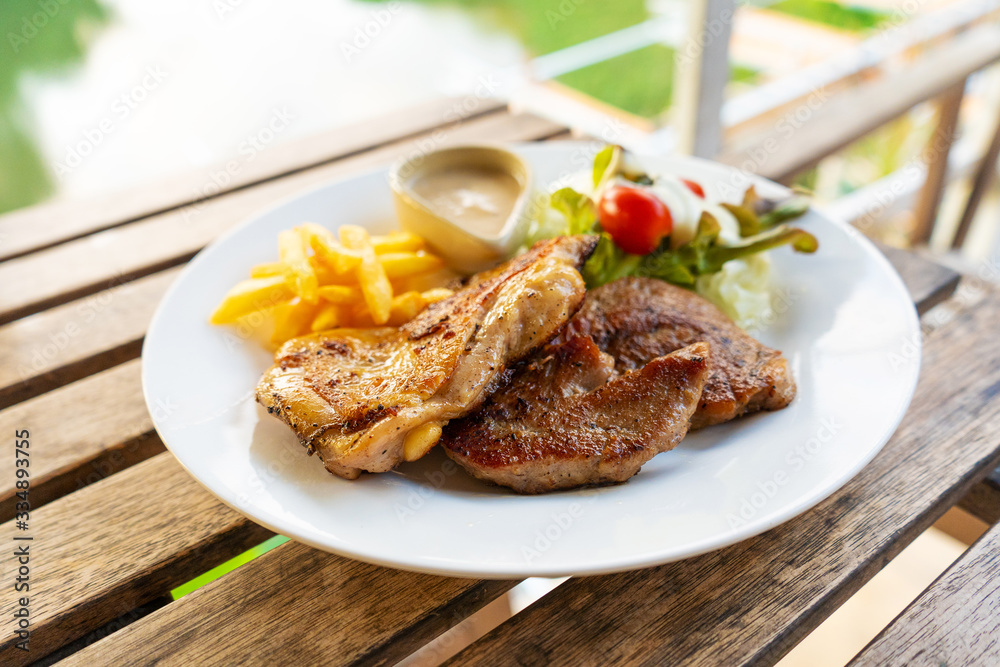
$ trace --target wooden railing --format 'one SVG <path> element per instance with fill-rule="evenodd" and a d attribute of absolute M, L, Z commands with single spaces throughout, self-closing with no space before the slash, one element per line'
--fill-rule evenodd
<path fill-rule="evenodd" d="M 958 248 L 966 238 L 979 204 L 993 179 L 1000 148 L 1000 118 L 987 148 L 952 150 L 968 78 L 1000 61 L 1000 0 L 968 0 L 913 18 L 900 12 L 885 29 L 844 54 L 767 83 L 725 102 L 721 95 L 729 76 L 729 28 L 736 8 L 732 0 L 700 0 L 692 5 L 693 20 L 686 37 L 678 39 L 678 31 L 654 22 L 598 40 L 614 44 L 615 55 L 626 51 L 625 38 L 634 38 L 635 49 L 645 46 L 658 35 L 679 51 L 675 98 L 671 113 L 672 124 L 653 129 L 631 127 L 607 107 L 553 91 L 546 80 L 528 85 L 515 101 L 520 106 L 593 136 L 606 137 L 611 126 L 614 141 L 638 150 L 686 152 L 716 159 L 782 182 L 790 182 L 795 176 L 927 101 L 938 107 L 937 124 L 921 159 L 833 204 L 833 208 L 852 222 L 871 226 L 874 212 L 913 209 L 912 242 L 923 245 L 932 237 L 944 188 L 958 177 L 973 176 L 972 191 L 951 243 Z M 560 53 L 544 56 L 546 67 L 534 70 L 537 75 L 566 72 L 572 63 L 593 64 L 593 55 L 584 44 L 573 48 L 572 58 Z"/>

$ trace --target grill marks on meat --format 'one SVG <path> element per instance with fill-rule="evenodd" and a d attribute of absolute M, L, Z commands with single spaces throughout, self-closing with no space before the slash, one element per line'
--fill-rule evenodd
<path fill-rule="evenodd" d="M 797 389 L 787 361 L 779 352 L 760 343 L 744 332 L 714 305 L 691 291 L 655 279 L 634 277 L 621 279 L 591 291 L 581 309 L 572 319 L 560 337 L 590 336 L 601 350 L 614 357 L 616 370 L 621 373 L 640 368 L 652 360 L 699 341 L 709 342 L 712 350 L 712 366 L 701 401 L 692 420 L 692 430 L 718 424 L 752 412 L 785 408 L 793 399 Z"/>
<path fill-rule="evenodd" d="M 293 429 L 310 453 L 317 452 L 329 471 L 351 480 L 364 471 L 383 472 L 403 461 L 403 438 L 414 429 L 428 423 L 443 424 L 478 407 L 505 368 L 550 340 L 582 304 L 586 290 L 578 270 L 594 249 L 596 236 L 575 236 L 544 241 L 504 265 L 470 281 L 470 286 L 431 306 L 403 327 L 360 330 L 342 329 L 294 339 L 278 350 L 274 366 L 264 375 L 256 390 L 257 401 Z"/>
<path fill-rule="evenodd" d="M 448 425 L 441 443 L 449 456 L 477 478 L 503 485 L 522 493 L 538 493 L 592 484 L 621 483 L 636 474 L 643 464 L 658 453 L 674 448 L 685 435 L 709 373 L 709 345 L 701 342 L 651 361 L 636 371 L 615 378 L 614 359 L 601 351 L 590 337 L 580 336 L 547 347 L 511 371 L 509 381 L 476 413 Z"/>
<path fill-rule="evenodd" d="M 625 278 L 591 291 L 581 309 L 553 341 L 498 379 L 499 390 L 476 412 L 449 424 L 441 441 L 448 455 L 476 477 L 527 493 L 626 481 L 656 454 L 674 448 L 689 430 L 723 422 L 753 411 L 783 409 L 795 397 L 795 385 L 787 362 L 779 353 L 748 336 L 711 303 L 692 292 L 655 279 Z"/>

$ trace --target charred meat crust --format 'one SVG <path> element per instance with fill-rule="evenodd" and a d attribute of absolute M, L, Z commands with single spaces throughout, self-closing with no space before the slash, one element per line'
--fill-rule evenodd
<path fill-rule="evenodd" d="M 257 400 L 273 414 L 289 425 L 309 452 L 317 451 L 330 471 L 352 479 L 362 470 L 388 471 L 402 460 L 402 441 L 408 431 L 430 421 L 445 422 L 477 407 L 497 374 L 550 339 L 581 306 L 585 292 L 578 271 L 596 246 L 596 236 L 577 236 L 554 239 L 536 244 L 530 251 L 485 274 L 474 277 L 466 288 L 431 306 L 400 329 L 335 330 L 288 341 L 277 353 L 274 366 L 264 375 L 256 391 Z"/>
<path fill-rule="evenodd" d="M 724 422 L 752 412 L 785 408 L 795 397 L 796 385 L 787 361 L 779 352 L 760 343 L 746 333 L 709 301 L 690 291 L 653 278 L 624 278 L 591 291 L 581 309 L 570 321 L 561 337 L 589 335 L 601 350 L 615 357 L 616 371 L 621 373 L 639 368 L 653 359 L 699 341 L 710 342 L 713 351 L 712 367 L 699 408 L 692 421 L 692 428 L 696 429 Z"/>
<path fill-rule="evenodd" d="M 710 346 L 702 342 L 656 359 L 636 371 L 614 378 L 613 360 L 599 350 L 590 337 L 574 337 L 547 348 L 515 369 L 508 383 L 476 413 L 447 425 L 442 443 L 447 454 L 478 479 L 506 486 L 522 493 L 539 493 L 581 486 L 623 482 L 637 473 L 643 464 L 658 453 L 674 448 L 686 433 L 709 372 Z"/>

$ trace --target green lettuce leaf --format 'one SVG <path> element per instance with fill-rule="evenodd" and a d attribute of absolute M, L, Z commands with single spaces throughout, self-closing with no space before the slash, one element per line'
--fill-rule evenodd
<path fill-rule="evenodd" d="M 627 253 L 614 243 L 608 233 L 602 232 L 601 237 L 593 253 L 580 271 L 589 289 L 593 288 L 633 274 L 644 257 Z"/>
<path fill-rule="evenodd" d="M 589 197 L 568 187 L 564 187 L 551 195 L 550 204 L 553 208 L 563 214 L 567 221 L 565 235 L 571 235 L 593 233 L 597 221 L 594 203 Z"/>
<path fill-rule="evenodd" d="M 621 147 L 614 145 L 608 145 L 595 156 L 592 174 L 593 186 L 596 192 L 606 179 L 613 175 L 613 168 L 620 160 Z"/>

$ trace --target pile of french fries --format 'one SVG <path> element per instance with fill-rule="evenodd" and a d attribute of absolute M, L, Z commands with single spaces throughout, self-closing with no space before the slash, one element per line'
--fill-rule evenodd
<path fill-rule="evenodd" d="M 346 225 L 339 228 L 337 238 L 331 230 L 314 223 L 307 223 L 278 235 L 279 261 L 253 267 L 250 278 L 239 283 L 228 292 L 209 320 L 214 324 L 233 324 L 251 315 L 268 312 L 273 322 L 272 344 L 278 345 L 294 337 L 340 327 L 399 326 L 412 319 L 429 304 L 450 296 L 453 292 L 445 286 L 453 281 L 456 275 L 446 268 L 442 259 L 427 251 L 423 238 L 407 232 L 395 232 L 382 236 L 370 236 L 362 227 Z"/>

